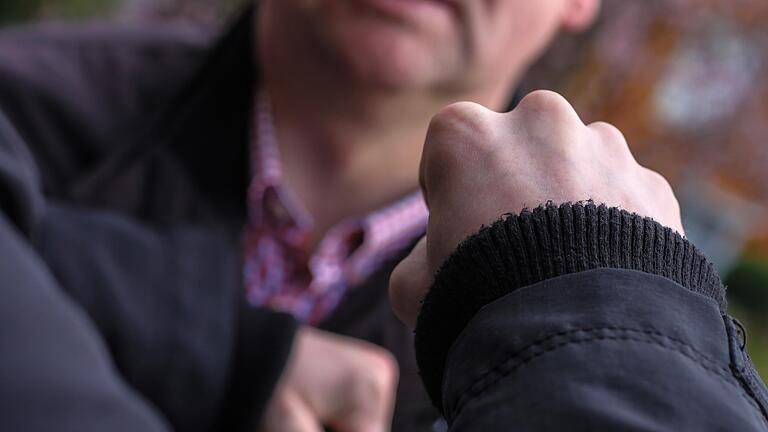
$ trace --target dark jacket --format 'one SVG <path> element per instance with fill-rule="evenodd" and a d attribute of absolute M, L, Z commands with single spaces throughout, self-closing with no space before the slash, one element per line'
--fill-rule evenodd
<path fill-rule="evenodd" d="M 0 287 L 0 426 L 4 430 L 132 431 L 252 430 L 290 351 L 294 322 L 284 315 L 247 308 L 242 301 L 238 236 L 245 216 L 244 199 L 248 179 L 247 134 L 252 82 L 257 70 L 250 62 L 251 20 L 243 19 L 214 50 L 186 35 L 116 33 L 112 31 L 4 31 L 0 36 L 0 104 L 20 131 L 0 119 Z M 429 394 L 455 431 L 531 430 L 766 430 L 766 390 L 747 358 L 736 324 L 726 315 L 722 285 L 709 264 L 688 242 L 656 224 L 612 209 L 584 206 L 540 209 L 487 228 L 460 246 L 442 269 L 423 307 L 416 333 L 416 355 Z M 366 287 L 353 293 L 324 327 L 373 340 L 396 351 L 404 371 L 397 421 L 430 424 L 434 417 L 418 399 L 410 337 L 386 309 L 386 269 Z"/>
<path fill-rule="evenodd" d="M 746 354 L 744 329 L 726 313 L 725 290 L 713 266 L 687 239 L 649 219 L 617 209 L 589 204 L 546 206 L 498 221 L 464 242 L 445 262 L 423 304 L 416 330 L 417 357 L 428 392 L 455 431 L 535 430 L 724 431 L 768 431 L 768 393 Z"/>
<path fill-rule="evenodd" d="M 0 106 L 18 132 L 17 147 L 32 155 L 22 171 L 37 178 L 35 186 L 23 190 L 22 199 L 43 203 L 36 214 L 13 219 L 26 232 L 37 258 L 56 284 L 84 312 L 105 343 L 122 378 L 165 415 L 172 426 L 179 431 L 220 430 L 222 421 L 243 426 L 256 421 L 290 352 L 295 323 L 287 316 L 246 307 L 243 297 L 240 234 L 246 218 L 246 189 L 250 179 L 249 132 L 254 87 L 259 81 L 259 68 L 253 64 L 254 42 L 253 11 L 246 12 L 219 41 L 175 28 L 160 30 L 115 28 L 108 26 L 20 28 L 0 30 Z M 401 377 L 394 423 L 395 431 L 427 431 L 438 417 L 417 376 L 412 333 L 395 318 L 388 305 L 387 284 L 394 261 L 346 296 L 334 314 L 321 324 L 322 329 L 364 339 L 389 349 L 398 359 Z"/>

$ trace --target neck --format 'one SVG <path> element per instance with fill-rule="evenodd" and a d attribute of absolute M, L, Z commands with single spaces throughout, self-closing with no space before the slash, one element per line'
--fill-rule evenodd
<path fill-rule="evenodd" d="M 294 190 L 316 220 L 315 233 L 318 237 L 334 224 L 347 217 L 363 215 L 386 205 L 418 188 L 418 175 L 422 146 L 431 117 L 445 105 L 461 100 L 472 100 L 493 108 L 502 109 L 508 95 L 508 91 L 483 91 L 452 94 L 427 90 L 380 88 L 372 87 L 349 76 L 331 62 L 319 57 L 322 50 L 307 45 L 306 38 L 293 41 L 288 33 L 272 34 L 268 21 L 262 18 L 259 53 L 266 89 L 270 97 L 286 182 Z"/>

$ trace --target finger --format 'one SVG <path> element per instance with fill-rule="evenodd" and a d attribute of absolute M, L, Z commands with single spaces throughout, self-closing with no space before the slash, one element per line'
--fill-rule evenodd
<path fill-rule="evenodd" d="M 432 282 L 432 276 L 429 270 L 427 258 L 427 241 L 425 235 L 417 244 L 408 256 L 398 264 L 391 275 L 389 289 L 390 299 L 395 315 L 402 321 L 411 328 L 415 327 L 417 317 L 420 311 L 422 301 L 426 295 Z"/>
<path fill-rule="evenodd" d="M 391 423 L 394 405 L 395 395 L 394 387 L 383 402 L 374 407 L 370 402 L 365 406 L 357 406 L 355 410 L 338 416 L 338 420 L 330 421 L 329 425 L 334 432 L 389 432 L 391 428 Z"/>
<path fill-rule="evenodd" d="M 334 412 L 329 413 L 325 423 L 337 432 L 381 432 L 390 431 L 399 374 L 397 361 L 389 351 L 361 342 L 362 351 L 357 351 L 346 366 L 347 376 L 337 386 L 334 392 L 341 395 L 341 403 Z"/>
<path fill-rule="evenodd" d="M 686 235 L 682 224 L 680 207 L 672 187 L 666 178 L 657 172 L 645 167 L 640 167 L 646 177 L 649 184 L 655 185 L 654 189 L 650 189 L 654 192 L 654 198 L 659 204 L 662 210 L 660 217 L 657 221 L 676 230 L 681 235 Z"/>
<path fill-rule="evenodd" d="M 512 114 L 525 116 L 529 120 L 550 128 L 552 124 L 572 124 L 583 125 L 579 116 L 571 104 L 562 96 L 556 92 L 545 90 L 536 90 L 526 95 L 520 102 L 514 110 L 508 114 Z"/>
<path fill-rule="evenodd" d="M 489 147 L 493 146 L 496 141 L 493 135 L 496 130 L 494 123 L 503 115 L 472 102 L 456 102 L 442 108 L 431 120 L 427 132 L 423 148 L 419 174 L 419 180 L 428 208 L 433 205 L 433 199 L 436 194 L 436 189 L 445 189 L 445 175 L 454 175 L 466 168 L 469 160 L 477 159 L 478 155 L 487 153 Z"/>
<path fill-rule="evenodd" d="M 295 392 L 285 391 L 276 397 L 270 404 L 263 420 L 260 432 L 322 432 L 322 428 L 316 417 L 312 411 L 300 397 Z"/>
<path fill-rule="evenodd" d="M 634 156 L 625 137 L 621 131 L 613 125 L 609 123 L 600 121 L 592 123 L 587 126 L 588 130 L 592 131 L 598 138 L 597 142 L 603 144 L 602 149 L 608 149 L 612 155 L 616 155 L 622 160 L 636 163 Z"/>
<path fill-rule="evenodd" d="M 387 430 L 391 420 L 395 392 L 398 380 L 398 363 L 389 351 L 365 341 L 306 328 L 302 328 L 297 353 L 297 373 L 292 375 L 292 383 L 305 403 L 321 424 L 329 426 L 335 431 L 342 432 L 352 431 Z"/>
<path fill-rule="evenodd" d="M 375 371 L 376 377 L 365 386 L 356 385 L 349 389 L 348 394 L 349 399 L 347 409 L 338 413 L 328 424 L 337 432 L 390 432 L 395 402 L 398 378 L 396 360 L 390 355 L 382 362 L 369 362 L 368 368 Z"/>

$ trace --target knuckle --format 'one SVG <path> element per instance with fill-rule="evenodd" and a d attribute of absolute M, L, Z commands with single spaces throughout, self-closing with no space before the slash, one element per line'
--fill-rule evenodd
<path fill-rule="evenodd" d="M 481 145 L 489 140 L 493 131 L 491 119 L 495 113 L 478 104 L 470 102 L 459 102 L 447 106 L 442 109 L 433 117 L 428 130 L 428 141 L 439 144 L 448 142 L 469 145 Z M 459 146 L 451 145 L 449 149 L 454 149 Z"/>
<path fill-rule="evenodd" d="M 573 120 L 578 119 L 578 116 L 569 102 L 561 95 L 555 92 L 547 90 L 537 90 L 530 93 L 523 98 L 515 111 L 533 113 L 551 118 L 566 120 Z"/>
<path fill-rule="evenodd" d="M 669 181 L 661 174 L 655 171 L 645 168 L 646 171 L 651 180 L 652 186 L 652 194 L 660 199 L 664 200 L 668 203 L 675 207 L 679 207 L 674 191 Z"/>
<path fill-rule="evenodd" d="M 522 136 L 526 137 L 524 147 L 533 152 L 540 152 L 549 153 L 556 158 L 563 158 L 567 161 L 578 159 L 587 147 L 587 129 L 581 121 L 575 111 L 565 99 L 555 92 L 544 90 L 538 90 L 527 95 L 510 115 L 511 121 L 515 121 L 516 128 Z"/>
<path fill-rule="evenodd" d="M 479 104 L 472 102 L 465 101 L 463 102 L 456 102 L 443 107 L 433 118 L 433 123 L 442 124 L 444 123 L 449 125 L 458 124 L 465 122 L 471 122 L 489 113 L 489 110 Z"/>
<path fill-rule="evenodd" d="M 624 156 L 629 156 L 630 159 L 634 159 L 624 134 L 614 125 L 606 122 L 599 121 L 590 124 L 587 127 L 596 133 L 599 138 L 599 141 L 605 146 L 615 151 Z"/>
<path fill-rule="evenodd" d="M 424 174 L 424 186 L 428 186 L 433 180 L 441 183 L 445 175 L 454 175 L 464 167 L 468 161 L 477 160 L 490 152 L 495 143 L 494 112 L 487 109 L 478 104 L 467 102 L 459 102 L 447 106 L 434 116 L 429 126 L 423 152 Z"/>
<path fill-rule="evenodd" d="M 393 355 L 388 351 L 378 347 L 371 347 L 368 350 L 365 362 L 364 376 L 351 382 L 347 390 L 354 395 L 354 399 L 359 400 L 386 401 L 395 389 L 399 373 L 397 362 Z"/>
<path fill-rule="evenodd" d="M 680 204 L 670 183 L 664 176 L 657 172 L 643 167 L 651 184 L 648 193 L 656 204 L 659 211 L 658 221 L 684 234 L 684 230 L 682 225 Z"/>
<path fill-rule="evenodd" d="M 617 127 L 610 123 L 602 121 L 591 123 L 588 127 L 596 131 L 602 138 L 607 138 L 609 142 L 614 143 L 618 142 L 626 144 L 626 139 L 621 131 Z"/>
<path fill-rule="evenodd" d="M 397 361 L 393 355 L 387 350 L 382 348 L 376 347 L 372 353 L 371 362 L 371 369 L 375 372 L 373 375 L 373 379 L 377 386 L 382 389 L 390 389 L 394 387 L 394 385 L 398 378 L 399 370 Z"/>
<path fill-rule="evenodd" d="M 371 352 L 371 360 L 376 369 L 379 373 L 377 374 L 380 382 L 385 384 L 389 384 L 398 376 L 398 365 L 396 360 L 392 353 L 385 349 L 378 347 L 374 347 Z"/>
<path fill-rule="evenodd" d="M 397 361 L 393 355 L 388 351 L 383 350 L 379 353 L 378 360 L 378 365 L 379 375 L 377 379 L 382 386 L 388 389 L 393 389 L 398 379 L 399 369 Z"/>
<path fill-rule="evenodd" d="M 672 189 L 671 185 L 665 177 L 659 173 L 653 170 L 646 168 L 646 172 L 651 178 L 654 184 L 656 189 L 660 189 L 664 192 L 671 193 Z"/>

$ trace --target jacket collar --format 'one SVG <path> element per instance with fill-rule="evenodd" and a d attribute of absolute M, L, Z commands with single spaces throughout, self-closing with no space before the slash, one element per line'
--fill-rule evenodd
<path fill-rule="evenodd" d="M 255 44 L 254 18 L 256 10 L 253 5 L 241 15 L 230 29 L 207 53 L 202 53 L 198 69 L 176 89 L 169 90 L 171 97 L 139 130 L 127 131 L 108 158 L 80 177 L 67 191 L 68 200 L 114 209 L 150 221 L 164 223 L 203 218 L 213 214 L 236 220 L 244 220 L 246 213 L 245 198 L 250 176 L 249 151 L 249 128 L 252 111 L 252 94 L 261 76 L 252 55 Z"/>
<path fill-rule="evenodd" d="M 172 106 L 173 110 L 167 141 L 191 175 L 200 190 L 207 194 L 217 208 L 236 211 L 238 215 L 245 213 L 245 198 L 250 177 L 249 148 L 250 125 L 253 109 L 252 105 L 254 90 L 260 80 L 260 72 L 253 56 L 256 40 L 254 17 L 257 9 L 254 5 L 241 15 L 206 58 L 202 66 Z"/>

